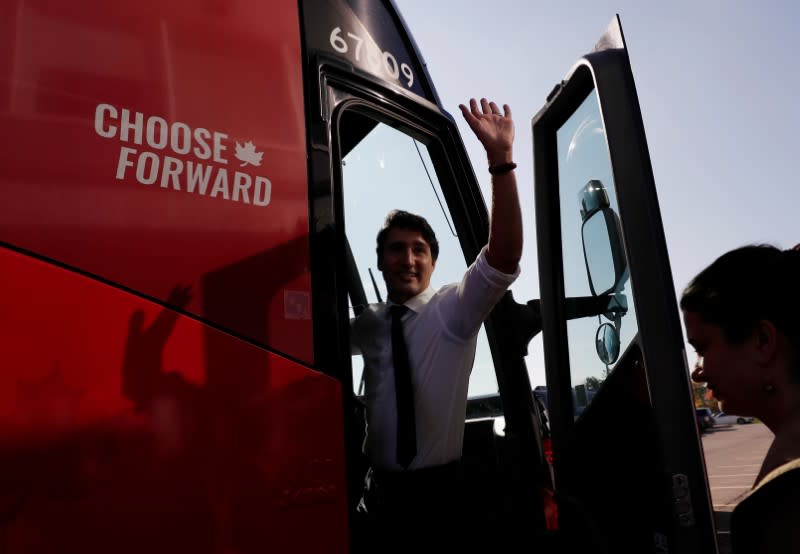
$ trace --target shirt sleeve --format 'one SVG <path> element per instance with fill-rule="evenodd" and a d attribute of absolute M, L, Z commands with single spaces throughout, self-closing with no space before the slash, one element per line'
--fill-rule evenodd
<path fill-rule="evenodd" d="M 446 296 L 441 303 L 439 315 L 450 333 L 455 337 L 461 340 L 468 340 L 478 332 L 483 322 L 511 284 L 515 281 L 520 272 L 519 265 L 513 274 L 506 274 L 492 267 L 486 258 L 486 246 L 479 254 L 475 261 L 466 271 L 460 283 L 451 286 L 453 290 L 448 290 Z"/>

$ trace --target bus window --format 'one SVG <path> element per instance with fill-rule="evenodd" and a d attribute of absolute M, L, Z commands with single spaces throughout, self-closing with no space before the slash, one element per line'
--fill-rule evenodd
<path fill-rule="evenodd" d="M 440 244 L 440 252 L 430 284 L 435 288 L 459 281 L 467 267 L 455 228 L 448 211 L 429 147 L 424 142 L 386 123 L 377 121 L 353 110 L 344 113 L 339 126 L 342 155 L 342 186 L 346 237 L 368 303 L 386 301 L 386 289 L 381 273 L 377 269 L 376 236 L 390 210 L 399 209 L 422 215 L 430 223 Z M 479 335 L 477 351 L 469 386 L 469 396 L 498 392 L 497 383 L 486 333 L 482 327 Z M 360 354 L 352 358 L 354 394 L 363 395 L 363 365 Z M 351 317 L 357 314 L 359 306 L 354 306 L 350 297 L 349 308 Z"/>
<path fill-rule="evenodd" d="M 638 329 L 630 281 L 627 277 L 623 252 L 614 252 L 607 232 L 619 228 L 617 217 L 619 210 L 604 128 L 599 109 L 596 93 L 592 91 L 578 108 L 556 133 L 557 146 L 565 294 L 566 298 L 608 296 L 608 308 L 605 313 L 571 320 L 567 322 L 573 403 L 576 418 L 586 408 L 627 347 L 636 336 Z"/>

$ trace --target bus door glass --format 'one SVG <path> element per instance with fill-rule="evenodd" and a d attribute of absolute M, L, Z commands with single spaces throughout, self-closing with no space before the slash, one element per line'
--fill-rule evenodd
<path fill-rule="evenodd" d="M 440 251 L 431 282 L 434 289 L 449 283 L 460 281 L 467 267 L 462 249 L 441 188 L 429 146 L 430 137 L 412 136 L 387 120 L 381 121 L 355 110 L 344 112 L 340 124 L 342 159 L 342 182 L 346 238 L 365 296 L 360 300 L 349 299 L 350 316 L 354 317 L 360 310 L 359 302 L 374 303 L 387 301 L 387 293 L 382 274 L 377 268 L 376 237 L 388 213 L 396 209 L 408 211 L 425 217 L 432 226 L 440 245 Z M 481 328 L 475 362 L 470 382 L 470 395 L 497 393 L 497 382 L 485 331 Z M 359 396 L 363 394 L 363 365 L 361 357 L 358 353 L 352 357 L 354 392 Z"/>
<path fill-rule="evenodd" d="M 564 288 L 566 298 L 597 298 L 604 305 L 584 315 L 567 321 L 571 384 L 574 414 L 577 418 L 587 407 L 619 359 L 620 355 L 636 336 L 638 328 L 624 249 L 620 241 L 618 217 L 619 210 L 605 134 L 596 94 L 592 91 L 556 133 L 557 144 Z"/>
<path fill-rule="evenodd" d="M 447 142 L 448 127 L 428 130 L 420 123 L 412 123 L 393 113 L 389 115 L 376 106 L 351 99 L 335 112 L 332 128 L 341 162 L 341 187 L 338 203 L 344 231 L 344 259 L 337 262 L 344 274 L 337 278 L 346 281 L 349 319 L 358 316 L 366 305 L 388 301 L 385 282 L 377 266 L 376 239 L 389 211 L 403 210 L 423 216 L 433 228 L 439 243 L 439 254 L 430 282 L 435 289 L 461 280 L 467 268 L 468 252 L 477 253 L 475 222 L 480 220 L 474 200 L 477 187 L 464 176 L 457 148 Z M 487 524 L 489 529 L 499 526 L 508 509 L 503 504 L 509 485 L 499 477 L 507 474 L 506 465 L 516 463 L 516 454 L 510 452 L 505 439 L 505 411 L 498 390 L 495 364 L 485 326 L 481 327 L 463 415 L 465 419 L 461 478 L 466 508 L 465 529 L 476 530 L 475 539 L 488 540 L 489 535 L 478 524 Z M 350 480 L 362 482 L 366 459 L 361 455 L 366 419 L 366 398 L 371 384 L 365 376 L 361 353 L 351 355 L 354 423 L 352 430 Z"/>

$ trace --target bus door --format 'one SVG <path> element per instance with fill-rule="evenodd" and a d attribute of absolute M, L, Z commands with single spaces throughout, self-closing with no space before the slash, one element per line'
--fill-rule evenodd
<path fill-rule="evenodd" d="M 348 322 L 368 304 L 385 301 L 388 293 L 376 263 L 375 238 L 389 210 L 402 209 L 423 215 L 434 228 L 441 245 L 432 284 L 437 287 L 460 280 L 469 263 L 474 260 L 486 239 L 487 215 L 451 118 L 429 106 L 412 104 L 380 91 L 380 84 L 357 79 L 337 70 L 331 63 L 325 69 L 325 95 L 330 111 L 329 123 L 333 168 L 328 209 L 322 211 L 323 198 L 316 206 L 318 260 L 327 259 L 329 263 L 316 265 L 315 275 L 321 279 L 315 293 L 321 298 L 327 285 L 337 300 L 337 310 L 315 315 L 329 319 L 327 348 L 320 342 L 321 359 L 330 359 L 340 373 L 345 395 L 349 488 L 351 511 L 360 496 L 367 464 L 361 453 L 365 430 L 363 362 L 358 352 L 351 356 L 347 342 L 341 345 L 341 338 L 349 335 Z M 510 538 L 509 517 L 520 524 L 513 527 L 522 535 L 530 526 L 540 508 L 531 495 L 521 495 L 520 491 L 531 490 L 531 474 L 520 469 L 539 465 L 529 449 L 521 449 L 504 427 L 498 427 L 492 417 L 468 422 L 464 435 L 463 491 L 466 516 L 474 525 L 464 525 L 473 544 L 497 545 L 497 529 L 504 529 L 503 537 Z M 480 331 L 478 351 L 469 386 L 471 390 L 497 389 L 499 381 L 510 366 L 497 351 L 503 349 L 497 330 L 510 327 L 507 319 L 501 315 Z M 354 551 L 359 551 L 362 538 L 357 513 L 351 512 Z M 522 514 L 532 514 L 522 526 Z M 333 337 L 340 337 L 339 345 L 332 342 Z"/>
<path fill-rule="evenodd" d="M 355 553 L 367 548 L 355 508 L 363 488 L 366 461 L 361 451 L 364 438 L 364 388 L 363 362 L 358 354 L 351 356 L 348 323 L 368 303 L 379 303 L 387 299 L 387 292 L 376 262 L 375 238 L 388 212 L 397 208 L 423 215 L 434 228 L 441 247 L 432 281 L 434 288 L 459 281 L 488 238 L 488 213 L 453 117 L 443 109 L 411 39 L 389 2 L 361 2 L 357 0 L 306 0 L 301 4 L 305 31 L 306 100 L 309 104 L 308 134 L 311 233 L 312 297 L 316 367 L 342 381 L 352 548 Z M 481 331 L 468 393 L 471 398 L 499 394 L 495 416 L 467 421 L 463 444 L 463 497 L 465 534 L 473 548 L 509 546 L 532 538 L 543 526 L 538 491 L 544 466 L 535 426 L 526 409 L 534 401 L 523 360 L 506 344 L 514 329 L 513 302 L 509 295 Z"/>
<path fill-rule="evenodd" d="M 694 408 L 669 261 L 639 105 L 619 18 L 614 19 L 592 53 L 579 60 L 554 90 L 532 122 L 541 307 L 550 423 L 553 436 L 555 485 L 561 535 L 566 552 L 716 552 L 713 518 L 702 451 L 694 415 Z"/>

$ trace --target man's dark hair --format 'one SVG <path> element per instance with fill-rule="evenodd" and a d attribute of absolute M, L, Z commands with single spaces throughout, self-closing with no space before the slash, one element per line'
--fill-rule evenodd
<path fill-rule="evenodd" d="M 401 210 L 392 210 L 387 216 L 382 227 L 377 236 L 377 244 L 376 251 L 379 265 L 389 231 L 394 228 L 410 230 L 419 232 L 428 244 L 430 248 L 433 260 L 436 261 L 439 253 L 439 245 L 433 230 L 424 217 Z"/>
<path fill-rule="evenodd" d="M 761 320 L 771 321 L 778 330 L 786 336 L 795 352 L 795 356 L 800 353 L 800 255 L 798 247 L 783 251 L 771 245 L 750 245 L 733 250 L 721 256 L 694 278 L 683 292 L 679 306 L 686 311 L 696 313 L 704 322 L 718 325 L 730 343 L 739 344 L 748 338 Z M 800 365 L 795 358 L 795 374 L 800 378 Z"/>

